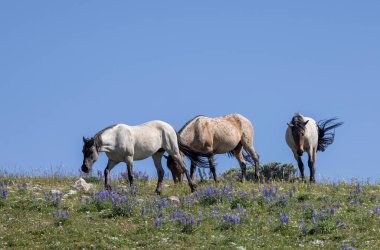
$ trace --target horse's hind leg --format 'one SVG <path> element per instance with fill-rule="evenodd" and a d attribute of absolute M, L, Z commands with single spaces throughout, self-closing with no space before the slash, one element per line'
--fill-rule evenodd
<path fill-rule="evenodd" d="M 217 182 L 217 178 L 215 166 L 214 156 L 210 156 L 208 159 L 210 167 L 210 171 L 212 172 L 213 176 L 215 182 Z"/>
<path fill-rule="evenodd" d="M 256 179 L 258 180 L 259 178 L 259 157 L 254 148 L 254 147 L 248 144 L 249 145 L 244 145 L 244 149 L 248 152 L 252 159 L 253 159 L 255 167 L 255 172 L 254 174 Z"/>
<path fill-rule="evenodd" d="M 191 180 L 194 180 L 194 176 L 196 169 L 196 164 L 192 161 L 191 160 L 190 175 Z"/>
<path fill-rule="evenodd" d="M 161 163 L 161 159 L 165 151 L 158 151 L 152 156 L 155 166 L 157 170 L 158 181 L 157 185 L 156 190 L 155 192 L 159 195 L 161 195 L 162 191 L 162 183 L 164 176 L 164 171 Z"/>
<path fill-rule="evenodd" d="M 243 156 L 242 151 L 242 146 L 240 143 L 233 151 L 235 158 L 238 160 L 240 168 L 241 168 L 242 174 L 241 180 L 243 183 L 246 179 L 246 162 Z"/>

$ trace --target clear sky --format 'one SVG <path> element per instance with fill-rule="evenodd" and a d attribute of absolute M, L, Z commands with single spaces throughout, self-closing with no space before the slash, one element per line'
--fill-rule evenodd
<path fill-rule="evenodd" d="M 231 113 L 241 113 L 254 123 L 256 135 L 254 143 L 263 163 L 274 161 L 296 163 L 285 141 L 286 124 L 297 111 L 318 120 L 337 116 L 346 123 L 336 131 L 336 142 L 323 153 L 317 154 L 316 174 L 333 179 L 354 177 L 380 179 L 379 153 L 380 93 L 380 1 L 353 1 L 336 1 L 0 1 L 0 170 L 34 172 L 59 168 L 76 174 L 82 163 L 82 135 L 91 136 L 106 126 L 116 123 L 138 124 L 157 119 L 168 122 L 178 129 L 195 115 L 218 116 Z M 236 161 L 221 155 L 217 157 L 217 172 L 238 165 Z M 149 159 L 135 163 L 135 170 L 145 170 L 151 174 L 155 173 L 153 161 Z M 94 167 L 95 171 L 104 169 L 107 158 L 103 155 Z M 115 169 L 125 170 L 124 163 Z"/>

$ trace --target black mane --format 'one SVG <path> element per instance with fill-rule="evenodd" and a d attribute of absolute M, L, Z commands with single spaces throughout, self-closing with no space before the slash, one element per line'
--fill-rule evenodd
<path fill-rule="evenodd" d="M 301 132 L 305 131 L 305 123 L 302 115 L 298 113 L 292 118 L 291 124 L 293 125 L 292 129 L 297 132 Z"/>

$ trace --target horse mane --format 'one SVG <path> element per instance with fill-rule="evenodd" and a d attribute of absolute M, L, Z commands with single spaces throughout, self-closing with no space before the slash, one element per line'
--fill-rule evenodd
<path fill-rule="evenodd" d="M 181 134 L 184 129 L 193 121 L 198 118 L 202 116 L 205 116 L 203 115 L 198 115 L 196 116 L 184 124 L 182 128 L 178 131 L 178 134 Z"/>
<path fill-rule="evenodd" d="M 93 140 L 94 138 L 94 143 L 97 149 L 101 146 L 102 146 L 102 141 L 101 143 L 100 136 L 107 130 L 113 128 L 117 125 L 119 124 L 114 124 L 112 125 L 111 125 L 101 130 L 94 135 Z"/>
<path fill-rule="evenodd" d="M 303 118 L 305 117 L 298 112 L 293 116 L 291 123 L 293 125 L 295 125 L 291 128 L 297 131 L 304 131 L 305 129 L 305 123 Z"/>

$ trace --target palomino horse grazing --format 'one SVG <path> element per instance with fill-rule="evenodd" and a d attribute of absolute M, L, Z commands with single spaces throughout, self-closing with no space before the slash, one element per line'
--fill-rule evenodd
<path fill-rule="evenodd" d="M 146 158 L 152 156 L 158 175 L 158 182 L 156 190 L 156 194 L 161 194 L 161 186 L 164 175 L 164 171 L 161 163 L 161 159 L 165 151 L 175 160 L 186 174 L 190 188 L 193 192 L 196 186 L 192 181 L 182 157 L 180 151 L 193 160 L 199 162 L 195 152 L 181 142 L 177 136 L 176 132 L 172 126 L 162 121 L 152 121 L 138 126 L 130 126 L 123 124 L 119 124 L 108 127 L 97 133 L 94 137 L 89 139 L 83 138 L 84 145 L 83 148 L 84 161 L 83 159 L 82 171 L 87 173 L 91 170 L 92 166 L 97 159 L 99 152 L 105 152 L 108 158 L 108 164 L 104 171 L 106 189 L 110 189 L 109 180 L 109 174 L 112 168 L 117 164 L 121 162 L 126 162 L 127 166 L 130 185 L 133 185 L 133 160 L 141 160 Z"/>
<path fill-rule="evenodd" d="M 305 117 L 297 112 L 288 125 L 286 132 L 286 141 L 288 145 L 291 149 L 298 164 L 301 174 L 302 181 L 304 178 L 304 166 L 301 157 L 305 150 L 308 154 L 308 164 L 310 171 L 310 181 L 315 183 L 315 168 L 316 152 L 320 151 L 324 152 L 328 145 L 334 143 L 335 129 L 343 124 L 344 122 L 332 123 L 338 119 L 335 118 L 321 121 L 317 124 L 315 120 L 309 117 Z"/>
<path fill-rule="evenodd" d="M 222 117 L 210 118 L 203 116 L 198 116 L 189 121 L 182 127 L 178 133 L 180 140 L 187 146 L 193 150 L 202 153 L 201 156 L 208 158 L 208 162 L 195 162 L 191 159 L 191 166 L 190 175 L 192 180 L 193 178 L 196 166 L 210 167 L 212 173 L 215 181 L 217 181 L 214 159 L 214 154 L 223 154 L 227 153 L 235 157 L 239 162 L 242 172 L 242 181 L 246 180 L 246 162 L 249 161 L 255 165 L 255 177 L 258 178 L 259 158 L 258 154 L 255 151 L 253 146 L 254 130 L 251 122 L 246 118 L 239 114 L 231 114 Z M 170 166 L 171 157 L 169 155 L 167 164 L 170 169 L 175 168 Z M 243 149 L 249 154 L 243 154 Z"/>

